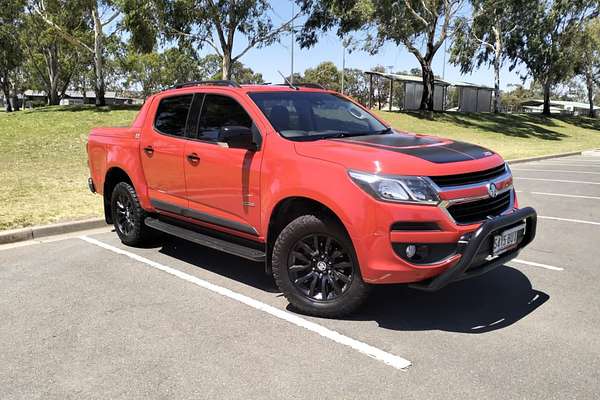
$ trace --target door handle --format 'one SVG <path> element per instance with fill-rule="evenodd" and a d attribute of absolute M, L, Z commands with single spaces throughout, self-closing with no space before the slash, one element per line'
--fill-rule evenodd
<path fill-rule="evenodd" d="M 154 152 L 154 150 L 152 146 L 145 146 L 143 150 L 147 156 L 152 156 Z"/>
<path fill-rule="evenodd" d="M 196 165 L 199 163 L 200 159 L 200 157 L 195 153 L 190 153 L 192 154 L 188 154 L 187 157 L 188 160 L 191 164 Z"/>

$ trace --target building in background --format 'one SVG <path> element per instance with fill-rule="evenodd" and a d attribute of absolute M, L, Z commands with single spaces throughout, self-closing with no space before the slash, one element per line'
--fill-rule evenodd
<path fill-rule="evenodd" d="M 557 114 L 581 116 L 589 116 L 589 104 L 580 102 L 555 100 L 550 100 L 550 110 L 551 114 Z M 544 100 L 534 99 L 521 102 L 521 106 L 524 112 L 531 113 L 542 113 Z M 594 112 L 597 117 L 600 113 L 600 107 L 594 105 Z"/>
<path fill-rule="evenodd" d="M 418 110 L 420 106 L 423 91 L 422 76 L 386 73 L 374 71 L 365 71 L 369 80 L 369 107 L 373 107 L 374 84 L 374 80 L 386 79 L 389 83 L 389 95 L 387 101 L 387 107 L 390 111 L 394 109 L 398 110 L 413 111 Z M 439 111 L 444 111 L 446 107 L 447 90 L 451 83 L 442 79 L 436 78 L 434 82 L 434 110 Z M 401 88 L 399 94 L 394 88 L 397 84 Z M 393 105 L 398 104 L 398 106 Z"/>
<path fill-rule="evenodd" d="M 458 92 L 458 102 L 457 111 L 462 112 L 492 112 L 493 91 L 494 89 L 490 87 L 482 85 L 478 85 L 466 82 L 456 82 L 451 86 L 454 86 Z"/>
<path fill-rule="evenodd" d="M 86 91 L 85 95 L 80 91 L 76 91 L 68 90 L 60 101 L 60 105 L 72 105 L 95 104 L 95 91 Z M 107 91 L 105 94 L 106 105 L 126 105 L 143 104 L 143 99 L 118 95 L 117 92 L 111 91 Z M 38 105 L 45 105 L 47 102 L 47 97 L 45 91 L 26 90 L 24 93 L 24 99 L 25 107 L 30 107 Z"/>

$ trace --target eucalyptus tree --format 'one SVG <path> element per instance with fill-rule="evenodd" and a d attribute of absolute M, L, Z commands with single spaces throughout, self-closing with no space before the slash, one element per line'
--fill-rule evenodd
<path fill-rule="evenodd" d="M 10 92 L 11 86 L 11 78 L 13 78 L 16 71 L 22 63 L 22 51 L 19 40 L 20 28 L 24 14 L 24 1 L 18 0 L 4 0 L 0 9 L 0 86 L 6 100 L 6 111 L 10 113 L 13 109 L 11 102 L 11 96 Z"/>
<path fill-rule="evenodd" d="M 106 43 L 108 38 L 116 32 L 116 20 L 121 14 L 120 3 L 109 0 L 31 0 L 32 10 L 61 37 L 93 58 L 94 68 L 94 88 L 96 96 L 96 106 L 105 106 L 106 76 Z M 75 21 L 81 29 L 85 29 L 85 34 L 79 35 L 70 28 Z M 63 10 L 70 10 L 65 18 Z"/>
<path fill-rule="evenodd" d="M 521 62 L 527 69 L 527 73 L 542 85 L 544 101 L 543 114 L 550 115 L 550 95 L 553 86 L 569 79 L 575 74 L 578 32 L 583 29 L 588 21 L 597 18 L 600 6 L 598 0 L 540 0 L 533 2 L 529 2 L 527 12 L 522 14 L 519 25 L 515 32 L 514 39 L 507 44 L 507 51 L 512 63 L 511 68 L 516 68 Z"/>
<path fill-rule="evenodd" d="M 587 93 L 587 98 L 589 105 L 589 115 L 594 117 L 594 106 L 595 92 L 600 86 L 600 18 L 593 18 L 585 24 L 584 29 L 578 30 L 575 49 L 576 55 L 574 60 L 576 64 L 575 70 L 577 74 L 583 78 Z"/>
<path fill-rule="evenodd" d="M 124 22 L 133 35 L 133 41 L 146 51 L 155 46 L 154 40 L 158 33 L 165 42 L 174 41 L 191 44 L 196 48 L 210 48 L 221 58 L 222 79 L 232 79 L 232 66 L 244 56 L 251 49 L 264 47 L 276 42 L 287 32 L 293 29 L 293 24 L 300 14 L 300 9 L 288 19 L 280 23 L 273 21 L 271 2 L 264 0 L 154 0 L 150 1 L 138 0 L 130 0 L 126 6 L 128 10 L 133 7 L 136 12 L 129 13 Z M 244 38 L 243 43 L 237 53 L 234 48 L 238 34 Z"/>
<path fill-rule="evenodd" d="M 375 54 L 386 42 L 404 46 L 420 63 L 423 85 L 423 92 L 420 106 L 420 110 L 433 110 L 434 76 L 432 61 L 448 36 L 453 23 L 463 4 L 463 0 L 314 0 L 305 2 L 305 11 L 310 15 L 299 37 L 300 44 L 304 47 L 312 46 L 319 40 L 319 32 L 337 28 L 337 33 L 341 38 L 351 31 L 366 32 L 365 48 Z"/>
<path fill-rule="evenodd" d="M 531 2 L 524 0 L 470 0 L 471 11 L 470 15 L 457 17 L 453 34 L 450 60 L 454 65 L 459 65 L 462 73 L 471 72 L 482 65 L 492 65 L 494 72 L 494 112 L 499 112 L 501 108 L 500 75 L 500 70 L 507 57 L 507 51 L 506 44 L 515 38 L 515 32 L 519 26 L 523 13 L 527 12 Z"/>
<path fill-rule="evenodd" d="M 74 46 L 59 35 L 54 27 L 49 25 L 36 13 L 29 12 L 25 15 L 22 30 L 22 47 L 25 57 L 25 62 L 24 66 L 29 76 L 28 83 L 30 89 L 41 88 L 46 92 L 48 105 L 57 105 L 72 81 L 73 76 L 85 59 L 78 47 Z M 72 10 L 61 8 L 51 10 L 57 16 L 61 15 L 67 29 L 75 36 L 80 25 L 76 19 L 69 18 Z M 53 7 L 59 4 L 49 4 L 48 7 Z"/>

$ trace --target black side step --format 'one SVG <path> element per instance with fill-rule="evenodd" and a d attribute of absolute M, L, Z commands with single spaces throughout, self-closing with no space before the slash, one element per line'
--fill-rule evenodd
<path fill-rule="evenodd" d="M 157 230 L 189 241 L 198 244 L 220 251 L 224 252 L 257 262 L 265 262 L 265 252 L 263 251 L 232 242 L 207 235 L 150 217 L 145 218 L 145 224 L 150 227 Z"/>

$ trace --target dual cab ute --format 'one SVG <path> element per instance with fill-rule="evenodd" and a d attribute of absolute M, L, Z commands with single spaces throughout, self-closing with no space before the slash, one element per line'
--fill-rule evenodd
<path fill-rule="evenodd" d="M 289 302 L 299 311 L 317 316 L 338 317 L 355 310 L 365 299 L 373 284 L 407 283 L 416 288 L 432 291 L 458 280 L 481 274 L 514 258 L 536 235 L 536 212 L 530 208 L 518 208 L 510 169 L 498 154 L 475 145 L 429 136 L 398 132 L 350 98 L 315 86 L 239 85 L 228 80 L 182 84 L 149 97 L 130 128 L 95 128 L 90 134 L 88 144 L 91 191 L 103 194 L 106 221 L 113 224 L 123 244 L 139 246 L 156 230 L 264 264 Z"/>

